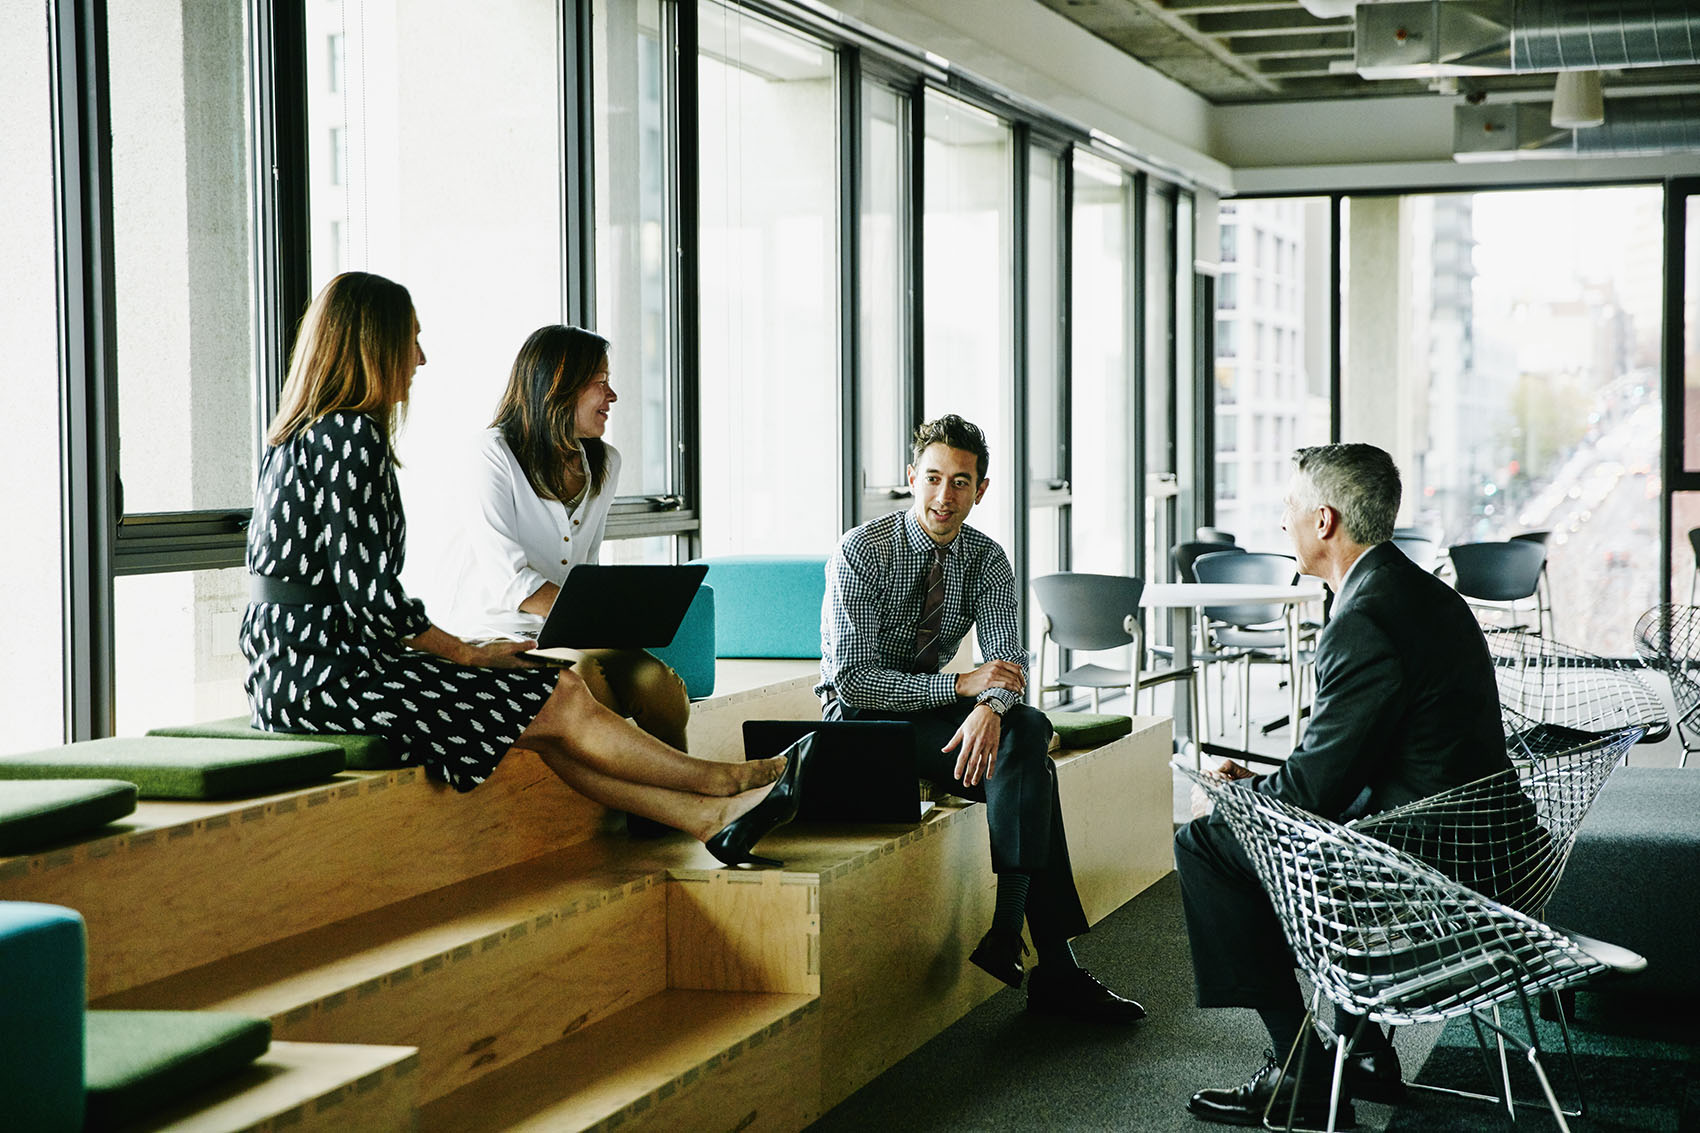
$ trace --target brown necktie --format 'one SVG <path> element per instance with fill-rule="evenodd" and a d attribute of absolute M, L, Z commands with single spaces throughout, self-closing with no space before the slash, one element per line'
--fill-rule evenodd
<path fill-rule="evenodd" d="M 933 560 L 925 578 L 925 593 L 920 620 L 915 635 L 915 650 L 912 671 L 918 673 L 936 673 L 939 669 L 939 637 L 941 629 L 944 600 L 944 548 L 935 548 Z"/>

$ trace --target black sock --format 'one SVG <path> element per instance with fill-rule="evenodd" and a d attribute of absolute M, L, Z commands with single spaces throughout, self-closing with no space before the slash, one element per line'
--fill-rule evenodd
<path fill-rule="evenodd" d="M 1312 1029 L 1306 1025 L 1307 1014 L 1301 1005 L 1295 1003 L 1289 1006 L 1257 1008 L 1258 1013 L 1271 1038 L 1277 1063 L 1285 1062 L 1302 1030 L 1304 1037 L 1304 1045 L 1299 1052 L 1294 1053 L 1293 1066 L 1297 1067 L 1299 1054 L 1305 1055 L 1307 1068 L 1318 1065 L 1317 1060 L 1328 1057 Z"/>
<path fill-rule="evenodd" d="M 1038 963 L 1055 975 L 1066 969 L 1077 969 L 1079 965 L 1068 939 L 1063 937 L 1049 938 L 1041 937 L 1036 931 L 1033 937 Z"/>
<path fill-rule="evenodd" d="M 1019 937 L 1025 913 L 1031 875 L 1026 873 L 1007 871 L 996 874 L 996 904 L 991 929 L 993 933 L 1005 939 Z"/>
<path fill-rule="evenodd" d="M 1363 1016 L 1351 1013 L 1336 1006 L 1334 1018 L 1334 1027 L 1337 1034 L 1352 1044 L 1348 1049 L 1353 1053 L 1366 1053 L 1384 1050 L 1391 1046 L 1391 1038 L 1379 1025 L 1365 1022 Z M 1357 1034 L 1359 1025 L 1363 1024 L 1362 1034 Z M 1358 1035 L 1354 1043 L 1353 1035 Z"/>

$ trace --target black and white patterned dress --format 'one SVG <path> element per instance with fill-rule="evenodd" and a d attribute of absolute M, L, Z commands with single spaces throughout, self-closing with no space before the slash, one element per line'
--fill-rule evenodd
<path fill-rule="evenodd" d="M 382 427 L 368 414 L 336 411 L 264 453 L 246 552 L 249 572 L 309 585 L 334 585 L 341 601 L 309 604 L 249 603 L 242 625 L 242 649 L 251 666 L 245 683 L 256 728 L 296 732 L 347 732 L 383 735 L 404 762 L 421 764 L 459 791 L 481 784 L 542 706 L 554 684 L 553 672 L 467 667 L 401 644 L 431 625 L 422 604 L 408 597 L 399 583 L 407 527 Z"/>

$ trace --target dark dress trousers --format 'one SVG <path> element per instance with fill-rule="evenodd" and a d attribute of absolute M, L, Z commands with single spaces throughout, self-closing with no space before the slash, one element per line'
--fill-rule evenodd
<path fill-rule="evenodd" d="M 1417 566 L 1389 542 L 1366 551 L 1349 573 L 1316 648 L 1316 704 L 1301 743 L 1278 771 L 1255 780 L 1251 787 L 1331 820 L 1341 821 L 1408 803 L 1509 768 L 1492 663 L 1481 628 L 1465 602 L 1448 586 Z M 1292 959 L 1277 919 L 1249 861 L 1224 821 L 1211 816 L 1190 822 L 1176 835 L 1176 860 L 1192 952 L 1199 1006 L 1283 1007 L 1297 998 Z"/>

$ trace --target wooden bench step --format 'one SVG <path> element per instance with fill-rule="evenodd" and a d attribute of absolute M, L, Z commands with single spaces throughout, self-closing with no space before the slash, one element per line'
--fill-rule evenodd
<path fill-rule="evenodd" d="M 416 1129 L 418 1068 L 415 1052 L 407 1047 L 273 1042 L 268 1053 L 242 1073 L 154 1115 L 143 1124 L 128 1127 L 127 1133 L 236 1133 L 242 1131 L 288 1130 L 292 1133 L 390 1133 Z"/>
<path fill-rule="evenodd" d="M 817 1096 L 820 1012 L 814 996 L 668 990 L 609 1017 L 423 1108 L 422 1130 L 461 1133 L 582 1130 L 612 1128 L 783 1130 L 799 1130 L 819 1115 Z"/>
<path fill-rule="evenodd" d="M 220 1010 L 270 1018 L 278 1038 L 300 1041 L 402 1043 L 419 1047 L 423 1098 L 436 1097 L 557 1040 L 564 1033 L 656 994 L 667 985 L 668 942 L 665 873 L 622 865 L 625 840 L 605 839 L 555 853 L 103 998 L 96 1006 Z"/>

